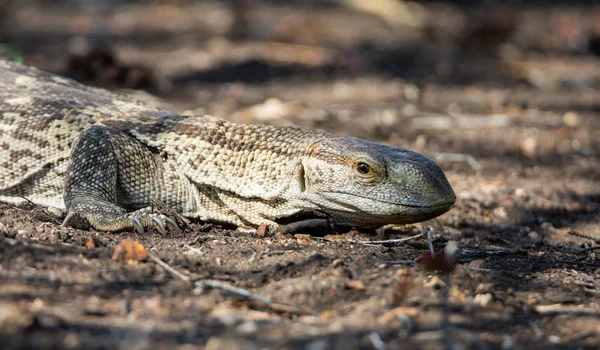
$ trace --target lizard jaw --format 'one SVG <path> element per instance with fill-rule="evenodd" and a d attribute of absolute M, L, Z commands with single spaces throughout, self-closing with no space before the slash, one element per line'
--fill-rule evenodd
<path fill-rule="evenodd" d="M 351 226 L 369 228 L 377 227 L 389 224 L 408 224 L 425 221 L 441 215 L 450 210 L 456 199 L 453 195 L 446 199 L 441 199 L 432 205 L 425 203 L 421 205 L 414 203 L 406 204 L 389 202 L 364 196 L 350 195 L 346 193 L 336 192 L 322 192 L 317 196 L 309 199 L 309 201 L 315 204 L 321 212 L 325 213 L 330 217 L 332 222 L 337 224 Z M 326 205 L 319 205 L 319 203 L 326 203 Z"/>

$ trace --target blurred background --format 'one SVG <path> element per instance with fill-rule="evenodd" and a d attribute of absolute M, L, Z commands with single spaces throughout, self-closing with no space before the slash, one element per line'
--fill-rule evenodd
<path fill-rule="evenodd" d="M 428 151 L 451 151 L 476 156 L 480 162 L 493 161 L 487 169 L 502 169 L 515 158 L 564 166 L 573 154 L 596 154 L 598 147 L 586 128 L 580 128 L 583 114 L 597 112 L 600 104 L 600 4 L 594 1 L 503 1 L 486 0 L 424 1 L 374 0 L 171 1 L 129 0 L 21 0 L 0 2 L 0 53 L 3 57 L 71 77 L 85 83 L 124 91 L 141 99 L 179 113 L 194 114 L 210 113 L 238 122 L 309 126 Z"/>

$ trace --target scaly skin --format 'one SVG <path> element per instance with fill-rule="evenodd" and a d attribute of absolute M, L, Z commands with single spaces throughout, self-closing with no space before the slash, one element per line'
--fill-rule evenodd
<path fill-rule="evenodd" d="M 280 219 L 305 214 L 326 218 L 331 224 L 369 228 L 390 224 L 402 224 L 423 221 L 445 213 L 455 203 L 455 195 L 442 170 L 434 161 L 416 153 L 354 138 L 337 136 L 305 128 L 233 124 L 211 116 L 179 116 L 142 103 L 126 96 L 91 87 L 26 66 L 0 60 L 0 202 L 21 202 L 26 198 L 34 203 L 66 209 L 69 217 L 80 216 L 98 230 L 113 231 L 135 228 L 164 227 L 174 222 L 151 211 L 151 201 L 155 199 L 185 216 L 205 221 L 255 227 L 265 223 L 271 231 L 278 230 Z"/>

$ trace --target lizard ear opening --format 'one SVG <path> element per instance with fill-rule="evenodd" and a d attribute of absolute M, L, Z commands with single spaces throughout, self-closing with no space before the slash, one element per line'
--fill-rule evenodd
<path fill-rule="evenodd" d="M 302 163 L 299 164 L 298 178 L 300 190 L 301 192 L 305 192 L 306 190 L 306 180 L 304 167 Z"/>

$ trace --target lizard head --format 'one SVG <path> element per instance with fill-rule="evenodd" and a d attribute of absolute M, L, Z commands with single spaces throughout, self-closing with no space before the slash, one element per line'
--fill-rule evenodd
<path fill-rule="evenodd" d="M 362 227 L 377 227 L 387 224 L 405 224 L 424 221 L 438 216 L 448 211 L 456 200 L 455 194 L 440 166 L 431 159 L 409 150 L 387 146 L 354 138 L 335 138 L 318 141 L 310 147 L 302 161 L 302 168 L 300 173 L 301 188 L 307 200 L 329 216 L 334 224 Z"/>

